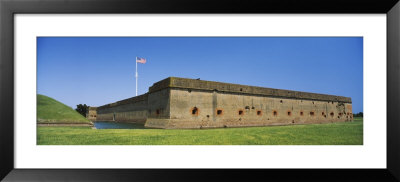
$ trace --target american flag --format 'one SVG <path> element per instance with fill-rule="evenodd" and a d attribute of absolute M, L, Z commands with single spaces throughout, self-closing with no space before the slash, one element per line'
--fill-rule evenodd
<path fill-rule="evenodd" d="M 137 57 L 136 62 L 144 64 L 146 63 L 146 59 L 144 58 Z"/>

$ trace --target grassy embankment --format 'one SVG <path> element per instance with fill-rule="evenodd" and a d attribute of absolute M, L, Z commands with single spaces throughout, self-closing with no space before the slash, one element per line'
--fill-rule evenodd
<path fill-rule="evenodd" d="M 261 127 L 233 128 L 209 129 L 178 129 L 174 130 L 156 129 L 92 129 L 89 127 L 38 127 L 37 136 L 37 144 L 40 145 L 363 145 L 363 122 L 362 118 L 355 118 L 354 122 L 301 125 L 281 126 Z"/>
<path fill-rule="evenodd" d="M 87 123 L 87 124 L 91 123 L 90 121 L 77 112 L 71 108 L 60 102 L 52 98 L 42 95 L 38 94 L 37 97 L 37 123 L 40 124 L 54 123 L 55 124 L 82 124 Z"/>

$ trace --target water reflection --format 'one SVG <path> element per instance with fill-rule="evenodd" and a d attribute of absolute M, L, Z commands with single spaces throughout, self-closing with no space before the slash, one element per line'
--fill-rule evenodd
<path fill-rule="evenodd" d="M 94 127 L 97 129 L 145 129 L 144 124 L 133 123 L 129 123 L 111 122 L 101 121 L 98 121 L 94 122 Z"/>

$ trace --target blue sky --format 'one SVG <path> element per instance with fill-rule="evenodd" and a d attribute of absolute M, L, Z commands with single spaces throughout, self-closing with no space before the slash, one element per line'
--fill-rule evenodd
<path fill-rule="evenodd" d="M 39 94 L 46 95 L 75 108 L 77 104 L 86 104 L 92 106 L 98 106 L 135 96 L 135 56 L 147 58 L 147 64 L 138 64 L 139 79 L 138 94 L 144 94 L 152 84 L 170 76 L 189 78 L 199 78 L 206 80 L 291 90 L 337 95 L 351 97 L 353 102 L 353 113 L 363 112 L 363 37 L 358 37 L 37 37 L 37 90 Z"/>

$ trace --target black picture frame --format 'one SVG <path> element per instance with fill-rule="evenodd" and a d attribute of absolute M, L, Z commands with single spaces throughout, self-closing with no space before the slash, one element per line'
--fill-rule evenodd
<path fill-rule="evenodd" d="M 217 1 L 207 0 L 173 0 L 165 1 L 159 0 L 133 1 L 121 0 L 117 1 L 113 0 L 29 0 L 0 0 L 0 86 L 1 90 L 0 100 L 1 106 L 0 115 L 0 179 L 7 181 L 170 181 L 217 181 L 234 179 L 244 181 L 261 180 L 284 181 L 294 180 L 301 181 L 400 181 L 400 137 L 399 108 L 400 100 L 399 96 L 400 86 L 399 82 L 400 54 L 400 3 L 396 0 L 381 1 L 377 0 L 305 0 L 301 1 L 285 0 L 267 0 L 263 1 L 253 0 L 242 1 L 238 0 L 221 0 Z M 14 169 L 14 18 L 13 14 L 24 13 L 69 13 L 74 14 L 101 13 L 202 13 L 237 13 L 241 14 L 256 13 L 372 13 L 387 14 L 387 162 L 387 169 L 381 169 L 56 169 Z"/>

